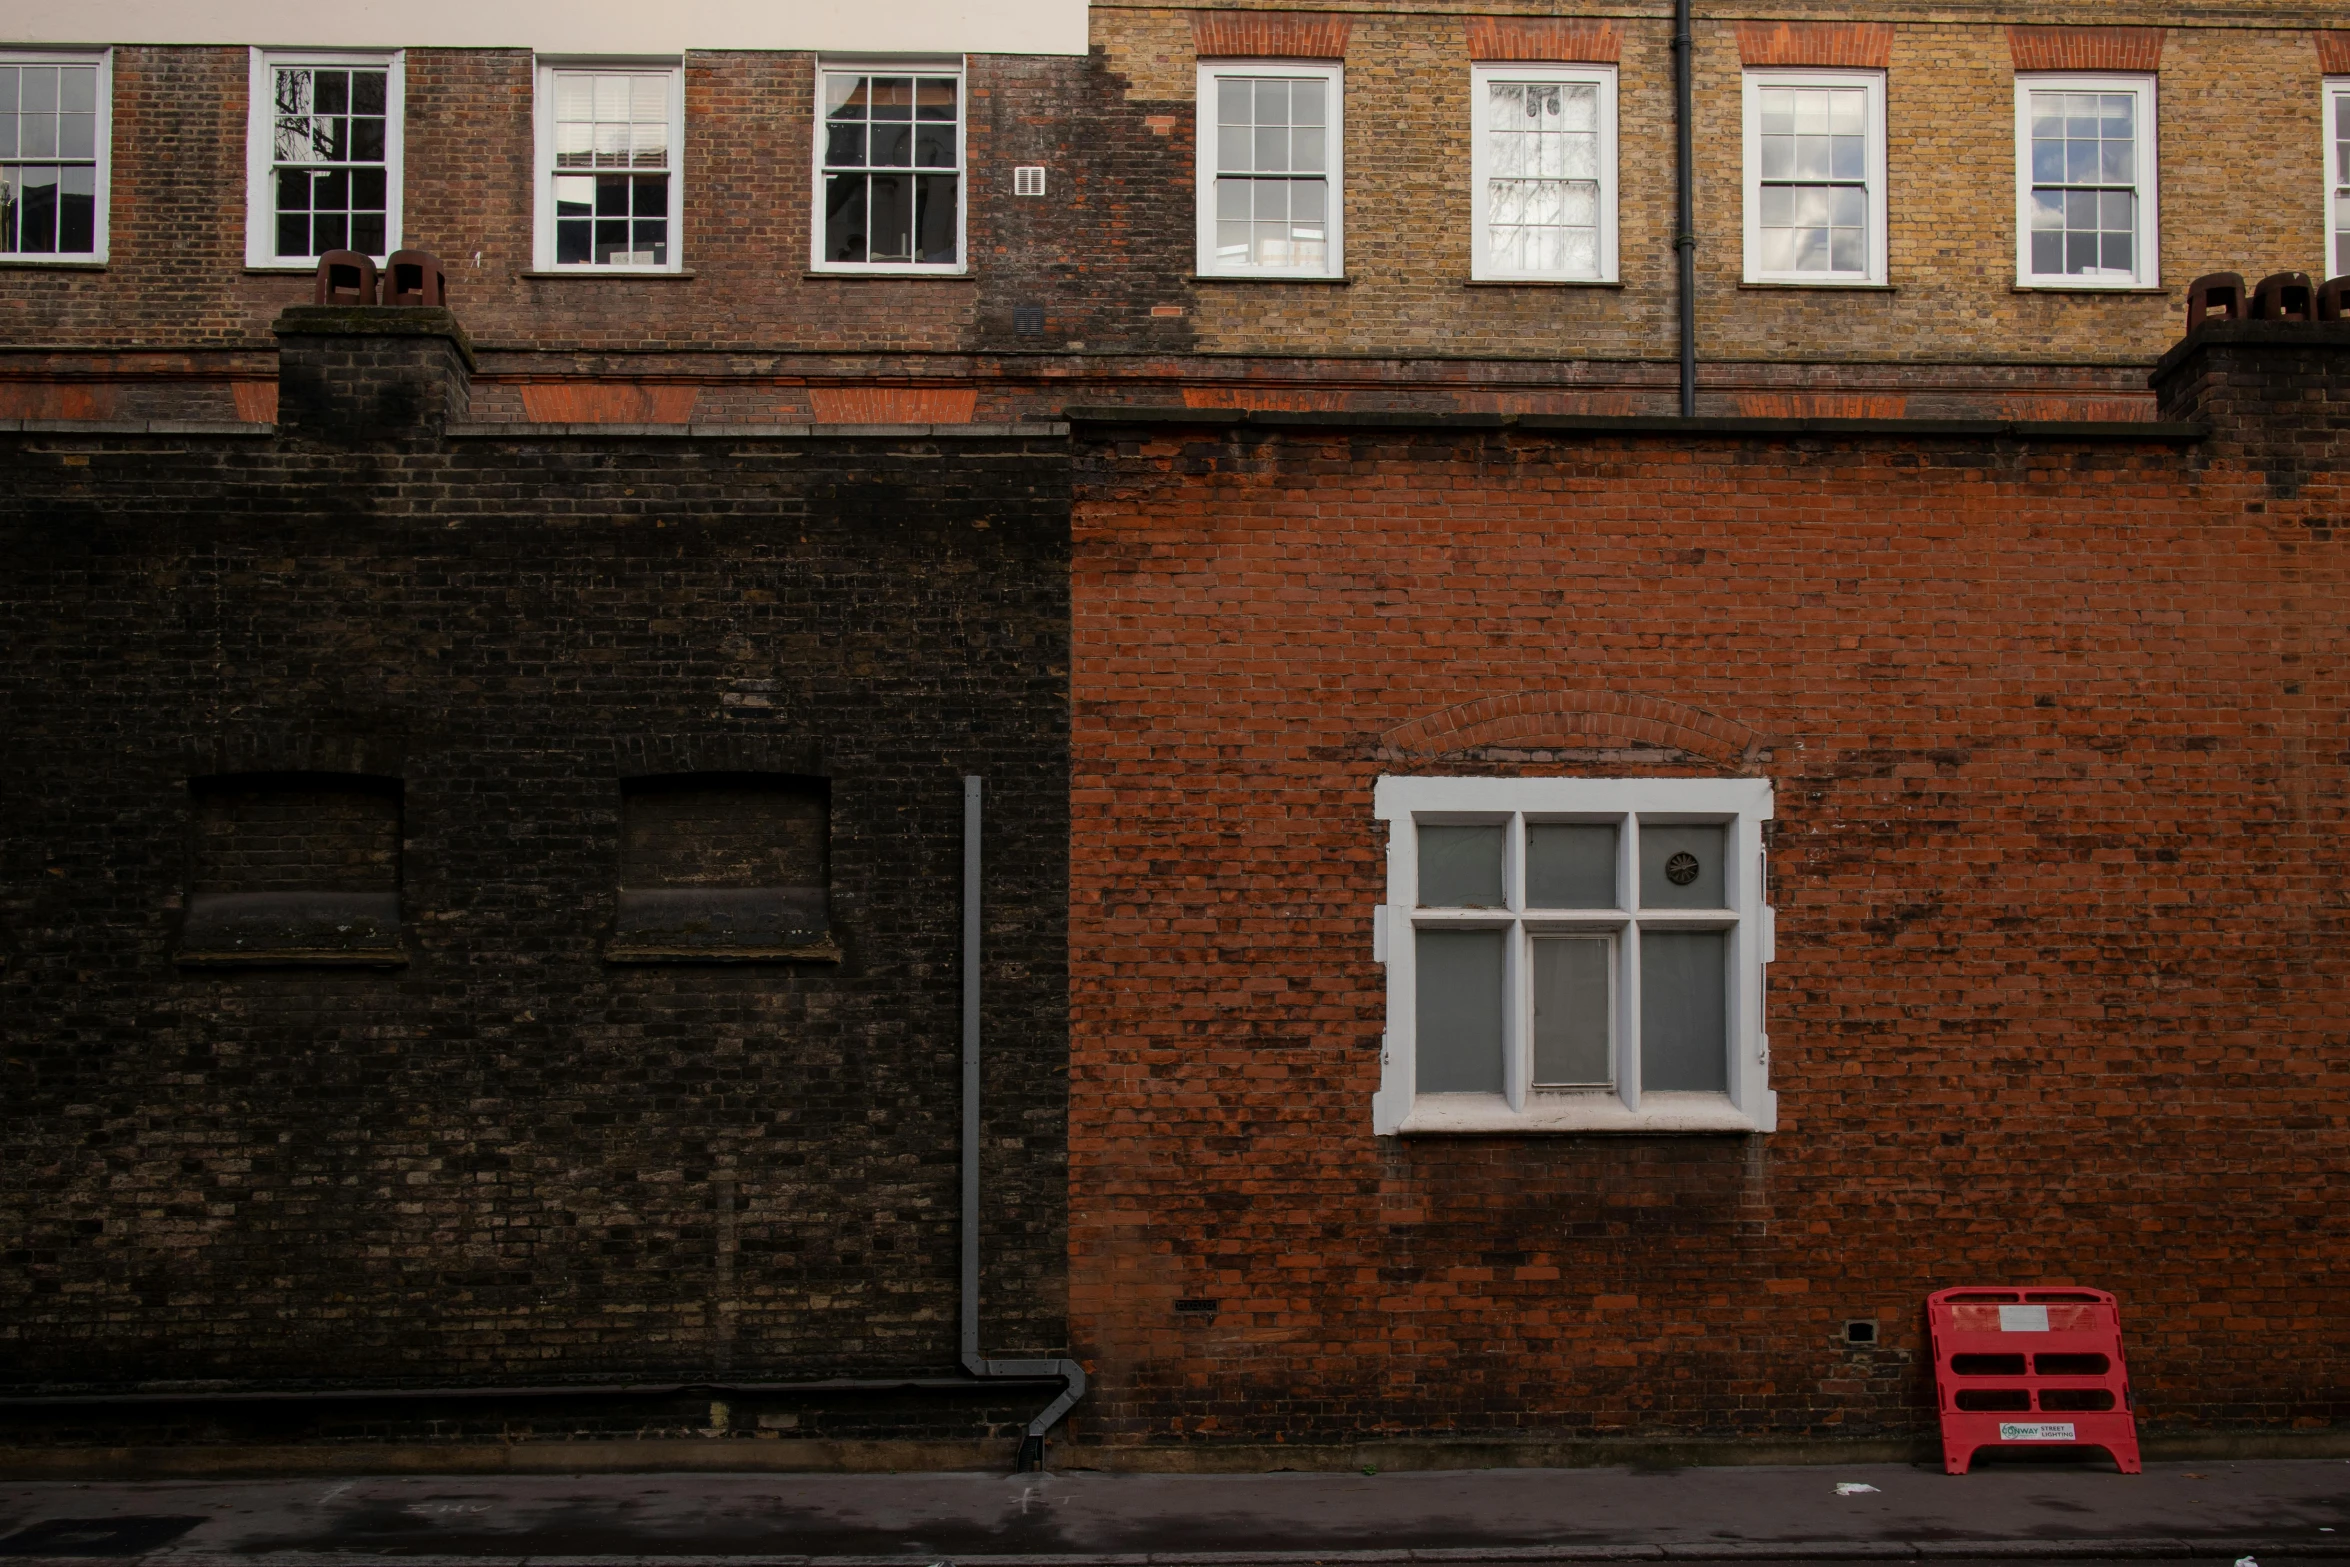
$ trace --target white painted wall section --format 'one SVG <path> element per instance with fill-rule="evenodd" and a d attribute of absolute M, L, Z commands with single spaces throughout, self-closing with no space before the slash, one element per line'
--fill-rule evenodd
<path fill-rule="evenodd" d="M 55 0 L 0 0 L 0 45 L 202 44 L 299 48 L 514 48 L 561 55 L 676 56 L 693 49 L 942 54 L 1083 55 L 1088 47 L 1086 0 L 662 0 L 499 0 L 335 0 L 305 7 L 280 0 L 104 0 L 81 6 Z"/>

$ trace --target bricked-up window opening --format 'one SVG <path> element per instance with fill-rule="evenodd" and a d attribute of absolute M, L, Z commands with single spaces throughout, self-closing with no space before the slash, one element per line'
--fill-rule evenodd
<path fill-rule="evenodd" d="M 1488 280 L 1612 281 L 1616 274 L 1616 72 L 1613 67 L 1496 66 L 1473 67 L 1473 97 L 1479 117 L 1473 149 L 1472 276 Z"/>
<path fill-rule="evenodd" d="M 824 69 L 817 142 L 818 268 L 957 272 L 962 268 L 965 188 L 963 177 L 963 82 L 959 66 L 908 66 L 896 71 Z"/>
<path fill-rule="evenodd" d="M 539 137 L 538 262 L 542 270 L 673 271 L 679 268 L 682 189 L 678 160 L 683 131 L 681 71 L 677 68 L 541 64 L 538 100 Z"/>
<path fill-rule="evenodd" d="M 1340 67 L 1281 62 L 1204 64 L 1199 72 L 1200 158 L 1198 268 L 1203 275 L 1337 276 L 1342 270 L 1341 178 L 1343 79 Z"/>
<path fill-rule="evenodd" d="M 11 54 L 0 55 L 0 254 L 15 260 L 103 260 L 110 93 L 109 57 Z"/>
<path fill-rule="evenodd" d="M 617 961 L 832 960 L 840 956 L 829 929 L 829 790 L 825 779 L 763 773 L 705 773 L 628 779 L 622 789 L 622 837 L 615 935 L 606 955 Z"/>
<path fill-rule="evenodd" d="M 378 965 L 400 961 L 401 788 L 397 780 L 342 773 L 225 774 L 192 782 L 193 828 L 180 960 L 207 964 L 324 962 Z"/>
<path fill-rule="evenodd" d="M 2328 270 L 2335 275 L 2350 274 L 2350 81 L 2328 80 L 2324 90 L 2328 221 Z"/>
<path fill-rule="evenodd" d="M 249 196 L 247 265 L 308 272 L 320 255 L 333 250 L 354 250 L 382 260 L 400 246 L 404 60 L 397 52 L 342 55 L 253 50 L 248 155 Z"/>
<path fill-rule="evenodd" d="M 2030 75 L 2017 77 L 2019 283 L 2038 286 L 2135 287 L 2158 283 L 2156 262 L 2155 101 L 2152 77 L 2053 77 Z"/>
<path fill-rule="evenodd" d="M 1763 899 L 1761 824 L 1770 814 L 1769 784 L 1753 779 L 1640 780 L 1385 778 L 1378 783 L 1376 816 L 1389 827 L 1388 900 L 1378 913 L 1377 958 L 1388 966 L 1389 1017 L 1373 1123 L 1380 1133 L 1596 1130 L 1769 1130 L 1775 1121 L 1762 1025 L 1762 967 L 1769 957 L 1771 914 Z"/>
<path fill-rule="evenodd" d="M 1746 280 L 1753 282 L 1872 284 L 1886 281 L 1885 78 L 1883 71 L 1756 71 L 1744 76 Z"/>

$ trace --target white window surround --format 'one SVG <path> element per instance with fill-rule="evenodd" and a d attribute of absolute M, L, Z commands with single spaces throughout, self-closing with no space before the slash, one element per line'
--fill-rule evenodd
<path fill-rule="evenodd" d="M 1472 278 L 1481 281 L 1578 281 L 1611 282 L 1618 281 L 1618 72 L 1616 66 L 1593 64 L 1561 65 L 1493 63 L 1472 65 L 1472 148 L 1471 225 Z M 1497 254 L 1492 232 L 1493 204 L 1492 181 L 1508 177 L 1497 170 L 1492 139 L 1493 87 L 1518 83 L 1591 87 L 1597 99 L 1596 151 L 1597 221 L 1596 266 L 1590 270 L 1529 268 Z"/>
<path fill-rule="evenodd" d="M 965 57 L 958 55 L 827 55 L 817 60 L 813 131 L 811 139 L 810 271 L 843 275 L 964 276 L 970 271 L 968 206 L 971 180 L 967 156 L 967 130 L 971 105 Z M 826 76 L 844 73 L 874 76 L 953 78 L 956 96 L 952 165 L 905 166 L 909 177 L 952 175 L 956 180 L 955 257 L 951 262 L 891 261 L 836 261 L 827 257 L 827 163 L 828 141 Z"/>
<path fill-rule="evenodd" d="M 1768 1132 L 1776 1129 L 1776 1099 L 1767 1082 L 1768 1043 L 1763 1026 L 1763 969 L 1773 956 L 1773 914 L 1766 902 L 1762 825 L 1772 816 L 1772 787 L 1763 779 L 1458 778 L 1386 776 L 1374 788 L 1374 816 L 1388 827 L 1388 891 L 1374 921 L 1375 959 L 1386 966 L 1388 1005 L 1380 1084 L 1371 1109 L 1377 1135 L 1634 1132 Z M 1447 929 L 1506 930 L 1502 1091 L 1421 1093 L 1416 1041 L 1418 936 Z M 1727 1058 L 1722 1092 L 1641 1090 L 1641 932 L 1724 932 Z M 1613 1002 L 1607 1028 L 1612 1084 L 1576 1089 L 1534 1088 L 1530 943 L 1541 936 L 1607 936 Z M 1530 911 L 1525 904 L 1525 826 L 1534 822 L 1615 823 L 1618 908 Z M 1419 828 L 1492 823 L 1507 829 L 1506 908 L 1425 907 L 1420 904 Z M 1637 899 L 1643 870 L 1637 833 L 1643 823 L 1655 826 L 1717 824 L 1723 829 L 1723 909 L 1642 908 Z"/>
<path fill-rule="evenodd" d="M 371 256 L 379 264 L 403 243 L 404 52 L 398 51 L 328 51 L 250 48 L 249 53 L 249 107 L 247 131 L 247 209 L 245 266 L 249 269 L 307 274 L 315 269 L 315 260 L 280 258 L 276 245 L 277 212 L 274 172 L 275 114 L 274 72 L 280 67 L 305 66 L 328 68 L 383 69 L 386 73 L 385 147 L 385 248 Z"/>
<path fill-rule="evenodd" d="M 1337 62 L 1251 59 L 1204 60 L 1198 64 L 1196 110 L 1197 272 L 1201 277 L 1336 278 L 1344 277 L 1343 228 L 1344 70 Z M 1265 79 L 1322 82 L 1323 92 L 1319 181 L 1325 203 L 1321 219 L 1323 254 L 1321 261 L 1303 265 L 1273 265 L 1219 260 L 1219 171 L 1222 161 L 1218 81 Z M 1231 171 L 1244 180 L 1258 172 L 1278 174 L 1284 171 L 1270 168 L 1259 170 L 1253 156 Z M 1305 177 L 1294 183 L 1312 184 L 1316 170 L 1290 170 Z M 1315 226 L 1303 220 L 1291 223 L 1292 230 Z"/>
<path fill-rule="evenodd" d="M 2323 133 L 2322 166 L 2325 172 L 2326 207 L 2325 260 L 2319 276 L 2328 277 L 2350 274 L 2350 77 L 2327 77 L 2323 83 Z"/>
<path fill-rule="evenodd" d="M 46 153 L 13 147 L 0 156 L 0 164 L 87 165 L 92 169 L 92 249 L 68 251 L 0 248 L 0 260 L 15 265 L 95 265 L 107 261 L 110 197 L 111 103 L 111 49 L 21 50 L 0 51 L 0 66 L 56 66 L 95 67 L 94 142 L 89 158 L 56 150 Z M 19 199 L 14 188 L 6 192 L 9 200 Z M 62 214 L 52 221 L 53 227 L 62 224 Z"/>
<path fill-rule="evenodd" d="M 2158 133 L 2157 77 L 2145 74 L 2097 73 L 2083 74 L 2025 73 L 2015 76 L 2016 204 L 2017 287 L 2072 290 L 2154 289 L 2160 284 L 2159 249 Z M 2130 94 L 2135 100 L 2131 189 L 2135 195 L 2130 268 L 2128 276 L 2100 276 L 2035 270 L 2033 254 L 2034 214 L 2033 93 Z"/>
<path fill-rule="evenodd" d="M 1884 285 L 1888 280 L 1888 218 L 1886 72 L 1874 69 L 1760 68 L 1744 71 L 1742 88 L 1744 277 L 1746 282 L 1808 286 Z M 1801 166 L 1788 172 L 1766 167 L 1764 96 L 1769 89 L 1817 89 L 1859 94 L 1865 106 L 1865 146 L 1860 170 L 1832 167 L 1810 178 Z M 1830 266 L 1823 270 L 1791 267 L 1771 255 L 1766 234 L 1766 188 L 1824 190 L 1831 200 L 1837 190 L 1851 190 L 1854 180 L 1864 182 L 1859 203 L 1865 226 L 1858 266 Z"/>
<path fill-rule="evenodd" d="M 684 270 L 683 60 L 676 58 L 541 56 L 534 63 L 534 271 L 604 276 L 667 275 Z M 557 76 L 572 72 L 665 76 L 667 80 L 667 162 L 660 168 L 614 165 L 599 171 L 595 166 L 579 166 L 577 175 L 666 173 L 667 183 L 665 259 L 657 264 L 564 263 L 558 260 L 556 177 Z"/>

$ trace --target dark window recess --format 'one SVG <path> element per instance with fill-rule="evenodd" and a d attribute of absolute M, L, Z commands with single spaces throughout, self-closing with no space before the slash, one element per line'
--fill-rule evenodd
<path fill-rule="evenodd" d="M 194 835 L 179 957 L 185 963 L 239 965 L 304 963 L 388 966 L 406 962 L 400 939 L 401 788 L 397 780 L 334 774 L 244 774 L 201 779 L 194 782 Z"/>
<path fill-rule="evenodd" d="M 825 780 L 772 774 L 693 774 L 629 780 L 623 783 L 622 859 L 615 935 L 605 954 L 614 961 L 682 961 L 839 960 L 829 921 L 829 794 Z"/>
<path fill-rule="evenodd" d="M 2043 1388 L 2039 1394 L 2039 1406 L 2043 1411 L 2058 1412 L 2091 1412 L 2110 1411 L 2115 1407 L 2116 1399 L 2112 1391 L 2100 1388 L 2078 1389 Z"/>
<path fill-rule="evenodd" d="M 1972 1412 L 2023 1411 L 2032 1408 L 2030 1393 L 2025 1389 L 2005 1389 L 1961 1388 L 1953 1396 L 1958 1409 Z"/>

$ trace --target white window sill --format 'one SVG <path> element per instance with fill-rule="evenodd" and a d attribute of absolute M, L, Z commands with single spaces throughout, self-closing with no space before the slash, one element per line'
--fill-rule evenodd
<path fill-rule="evenodd" d="M 1351 282 L 1351 278 L 1344 274 L 1312 274 L 1269 272 L 1195 273 L 1189 281 L 1197 283 L 1297 283 L 1331 285 L 1343 285 Z"/>
<path fill-rule="evenodd" d="M 1559 278 L 1555 277 L 1472 277 L 1463 284 L 1470 287 L 1543 287 L 1619 289 L 1626 286 L 1620 279 Z"/>
<path fill-rule="evenodd" d="M 2164 294 L 2169 291 L 2159 285 L 2146 285 L 2134 283 L 2112 283 L 2077 280 L 2036 280 L 2017 282 L 2011 290 L 2015 292 L 2077 292 L 2111 294 Z"/>
<path fill-rule="evenodd" d="M 1726 1094 L 1695 1092 L 1644 1093 L 1639 1111 L 1629 1110 L 1615 1093 L 1597 1089 L 1589 1092 L 1532 1092 L 1523 1111 L 1512 1111 L 1503 1096 L 1473 1093 L 1416 1095 L 1410 1112 L 1396 1129 L 1398 1135 L 1521 1135 L 1575 1133 L 1752 1133 L 1762 1130 L 1753 1117 L 1738 1109 Z"/>
<path fill-rule="evenodd" d="M 1793 289 L 1894 292 L 1894 285 L 1861 278 L 1830 278 L 1808 279 L 1763 277 L 1745 279 L 1738 286 L 1743 289 Z"/>
<path fill-rule="evenodd" d="M 886 265 L 841 265 L 812 268 L 802 275 L 807 280 L 832 279 L 968 281 L 975 276 L 968 268 L 919 268 Z"/>
<path fill-rule="evenodd" d="M 698 274 L 689 269 L 650 269 L 578 266 L 523 271 L 515 275 L 528 279 L 580 278 L 614 278 L 690 280 Z"/>
<path fill-rule="evenodd" d="M 105 270 L 107 265 L 105 259 L 82 254 L 73 254 L 54 258 L 39 254 L 0 254 L 0 267 L 17 268 L 38 268 L 54 270 Z"/>

